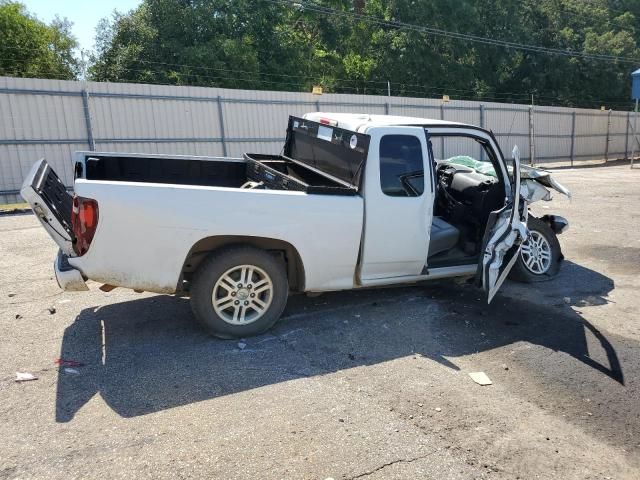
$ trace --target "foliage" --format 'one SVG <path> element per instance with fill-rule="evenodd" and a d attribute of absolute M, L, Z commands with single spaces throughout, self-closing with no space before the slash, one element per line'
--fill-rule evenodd
<path fill-rule="evenodd" d="M 307 0 L 300 0 L 299 4 L 270 0 L 144 0 L 138 8 L 126 14 L 116 13 L 98 27 L 97 47 L 89 77 L 102 81 L 122 81 L 280 90 L 309 91 L 312 85 L 321 84 L 325 91 L 386 94 L 388 81 L 394 95 L 433 96 L 447 94 L 453 97 L 527 103 L 533 94 L 536 103 L 597 106 L 601 102 L 611 106 L 628 105 L 629 73 L 636 65 L 617 61 L 606 61 L 513 49 L 467 41 L 382 24 L 371 19 L 394 21 L 508 41 L 589 54 L 601 54 L 640 59 L 640 3 L 636 0 L 359 0 L 313 0 L 314 4 L 335 9 L 346 15 L 330 15 L 304 6 Z M 366 18 L 353 15 L 360 11 Z"/>
<path fill-rule="evenodd" d="M 78 45 L 71 33 L 71 25 L 68 21 L 56 18 L 49 26 L 30 15 L 22 4 L 8 1 L 0 1 L 0 75 L 30 77 L 65 79 L 75 79 L 79 72 L 79 64 L 73 54 Z"/>

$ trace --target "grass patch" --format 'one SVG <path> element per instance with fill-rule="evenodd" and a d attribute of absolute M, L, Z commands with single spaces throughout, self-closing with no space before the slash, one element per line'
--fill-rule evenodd
<path fill-rule="evenodd" d="M 1 204 L 0 205 L 0 211 L 5 211 L 18 210 L 30 208 L 29 204 L 25 202 L 23 203 Z"/>

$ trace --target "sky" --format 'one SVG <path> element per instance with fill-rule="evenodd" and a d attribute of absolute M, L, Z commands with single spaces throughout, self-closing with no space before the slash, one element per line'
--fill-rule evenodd
<path fill-rule="evenodd" d="M 123 13 L 134 8 L 140 4 L 142 0 L 104 0 L 98 1 L 90 0 L 22 0 L 31 14 L 48 24 L 57 14 L 61 19 L 65 17 L 73 23 L 73 34 L 77 38 L 82 49 L 92 49 L 94 44 L 95 29 L 100 19 L 110 16 L 115 9 Z"/>

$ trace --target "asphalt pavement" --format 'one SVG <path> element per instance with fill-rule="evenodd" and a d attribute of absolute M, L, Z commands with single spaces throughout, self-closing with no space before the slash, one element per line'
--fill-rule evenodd
<path fill-rule="evenodd" d="M 194 322 L 187 299 L 117 289 L 105 294 L 93 283 L 89 293 L 61 293 L 53 277 L 52 263 L 57 248 L 31 214 L 0 217 L 0 478 L 86 478 L 357 479 L 492 479 L 640 479 L 640 295 L 640 170 L 621 165 L 560 170 L 553 175 L 573 191 L 572 202 L 559 197 L 534 209 L 538 214 L 560 213 L 570 220 L 571 228 L 559 238 L 566 258 L 559 277 L 549 282 L 525 285 L 509 282 L 489 307 L 478 290 L 464 282 L 446 281 L 407 287 L 331 293 L 312 298 L 300 295 L 291 298 L 283 319 L 269 333 L 240 342 L 216 340 L 203 333 Z M 485 372 L 494 384 L 481 387 L 470 378 L 470 372 Z M 15 383 L 16 372 L 32 373 L 38 380 Z M 55 359 L 71 361 L 60 367 Z"/>

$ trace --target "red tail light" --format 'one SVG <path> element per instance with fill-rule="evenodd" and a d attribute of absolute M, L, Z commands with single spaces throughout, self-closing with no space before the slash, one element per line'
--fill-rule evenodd
<path fill-rule="evenodd" d="M 93 239 L 98 223 L 98 204 L 95 200 L 77 196 L 74 196 L 71 220 L 73 232 L 75 237 L 75 242 L 73 246 L 75 252 L 80 256 L 84 255 L 88 250 Z"/>

